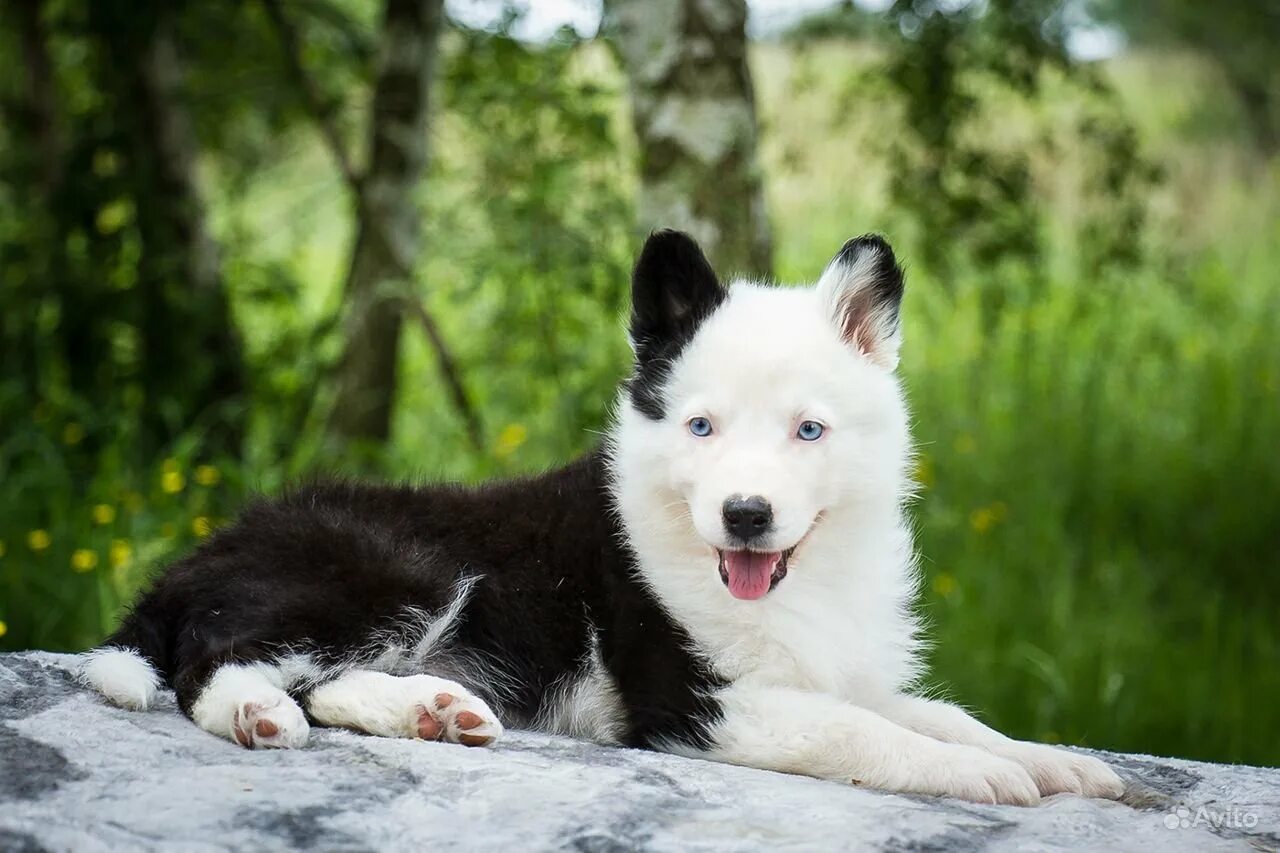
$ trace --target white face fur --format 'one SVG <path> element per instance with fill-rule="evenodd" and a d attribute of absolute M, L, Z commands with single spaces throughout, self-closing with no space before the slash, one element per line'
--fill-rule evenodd
<path fill-rule="evenodd" d="M 737 598 L 755 601 L 786 585 L 836 582 L 816 575 L 842 572 L 849 547 L 849 536 L 874 527 L 900 528 L 898 512 L 905 490 L 909 444 L 906 407 L 892 369 L 897 363 L 897 312 L 902 278 L 887 244 L 875 237 L 847 243 L 814 287 L 783 288 L 737 281 L 695 323 L 662 377 L 659 411 L 642 412 L 625 394 L 613 439 L 619 505 L 644 562 L 659 560 L 677 571 L 702 572 Z M 758 530 L 743 529 L 729 509 L 744 500 L 763 513 Z M 699 294 L 686 288 L 675 303 L 686 311 Z M 687 263 L 656 268 L 659 275 L 680 275 Z M 638 264 L 636 288 L 646 286 Z"/>
<path fill-rule="evenodd" d="M 823 512 L 858 499 L 868 490 L 893 490 L 905 423 L 896 382 L 888 371 L 848 348 L 827 315 L 825 301 L 816 289 L 783 289 L 742 283 L 732 286 L 728 301 L 703 325 L 674 368 L 666 391 L 670 416 L 651 427 L 663 437 L 652 445 L 661 452 L 650 461 L 688 506 L 694 530 L 706 544 L 720 550 L 738 546 L 724 525 L 722 508 L 731 496 L 761 496 L 772 510 L 773 523 L 768 533 L 752 546 L 765 551 L 783 551 L 796 547 L 818 522 Z M 689 425 L 697 417 L 708 421 L 712 432 L 700 438 Z"/>

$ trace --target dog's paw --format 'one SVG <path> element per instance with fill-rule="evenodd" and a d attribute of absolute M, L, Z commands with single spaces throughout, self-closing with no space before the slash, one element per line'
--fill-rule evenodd
<path fill-rule="evenodd" d="M 486 703 L 456 683 L 432 678 L 431 697 L 421 697 L 413 706 L 413 727 L 417 737 L 429 740 L 439 740 L 471 746 L 486 746 L 495 742 L 503 733 L 503 727 Z"/>
<path fill-rule="evenodd" d="M 975 802 L 1028 806 L 1037 804 L 1040 798 L 1039 791 L 1034 779 L 1018 764 L 980 750 L 964 748 L 962 755 L 951 761 L 941 794 L 945 796 L 954 796 Z"/>
<path fill-rule="evenodd" d="M 249 701 L 238 704 L 234 710 L 232 724 L 232 738 L 246 748 L 299 748 L 305 745 L 309 736 L 309 725 L 301 709 L 291 698 L 284 697 L 261 701 Z"/>
<path fill-rule="evenodd" d="M 1082 755 L 1042 744 L 1014 741 L 994 751 L 999 755 L 1015 762 L 1027 770 L 1035 781 L 1042 797 L 1064 792 L 1098 798 L 1117 799 L 1124 793 L 1124 783 L 1116 773 L 1103 762 L 1090 756 Z"/>
<path fill-rule="evenodd" d="M 975 747 L 939 743 L 939 752 L 925 757 L 917 767 L 907 769 L 906 778 L 886 786 L 899 791 L 957 798 L 978 803 L 1030 806 L 1039 803 L 1040 794 L 1035 781 L 1019 764 Z"/>

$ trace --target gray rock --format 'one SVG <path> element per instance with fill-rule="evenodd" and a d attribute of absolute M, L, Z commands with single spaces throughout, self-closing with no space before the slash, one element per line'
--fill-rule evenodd
<path fill-rule="evenodd" d="M 403 849 L 749 850 L 758 849 L 1012 850 L 1103 849 L 1181 850 L 1280 848 L 1280 770 L 1098 752 L 1117 767 L 1130 787 L 1124 802 L 1097 801 L 1062 795 L 1026 809 L 882 793 L 828 782 L 534 734 L 510 733 L 496 748 L 482 749 L 416 741 L 380 739 L 337 730 L 314 729 L 309 747 L 298 751 L 248 750 L 200 731 L 178 713 L 170 695 L 146 714 L 118 710 L 77 685 L 70 674 L 76 658 L 39 652 L 0 656 L 0 851 L 50 850 Z"/>

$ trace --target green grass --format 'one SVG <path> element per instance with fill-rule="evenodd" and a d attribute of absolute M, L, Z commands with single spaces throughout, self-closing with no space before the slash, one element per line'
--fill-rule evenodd
<path fill-rule="evenodd" d="M 1280 453 L 1280 166 L 1250 156 L 1236 116 L 1210 71 L 1174 55 L 1123 58 L 1107 69 L 1165 177 L 1150 199 L 1146 266 L 1124 274 L 1085 279 L 1073 263 L 1069 234 L 1080 212 L 1062 177 L 1075 168 L 1070 150 L 1036 166 L 1044 201 L 1052 216 L 1050 273 L 1038 289 L 988 270 L 965 270 L 946 282 L 909 268 L 903 379 L 914 409 L 923 490 L 916 507 L 937 683 L 1014 735 L 1117 749 L 1256 763 L 1280 763 L 1280 627 Z M 258 448 L 242 467 L 202 458 L 195 438 L 146 471 L 127 470 L 110 446 L 92 452 L 68 421 L 38 407 L 28 422 L 5 427 L 0 452 L 0 646 L 76 649 L 100 639 L 153 566 L 194 543 L 205 527 L 227 518 L 248 491 L 276 489 L 315 457 L 280 459 Z M 574 341 L 572 363 L 555 381 L 521 369 L 533 356 L 503 340 L 494 303 L 519 282 L 465 285 L 469 256 L 429 241 L 428 300 L 456 341 L 486 415 L 491 451 L 481 459 L 471 453 L 436 381 L 431 354 L 412 333 L 404 346 L 403 400 L 386 469 L 396 475 L 468 478 L 541 467 L 595 440 L 589 432 L 565 432 L 562 405 L 599 392 L 624 369 L 626 354 L 615 313 L 574 302 L 586 345 Z M 777 46 L 760 47 L 753 58 L 766 130 L 764 156 L 781 279 L 810 280 L 844 238 L 866 230 L 902 228 L 875 145 L 887 119 L 873 112 L 832 116 L 849 71 L 866 66 L 868 51 L 827 44 L 801 60 Z M 255 263 L 281 261 L 311 283 L 300 304 L 307 316 L 320 316 L 337 291 L 349 236 L 342 197 L 321 154 L 309 146 L 250 195 L 216 211 L 221 228 L 237 222 L 252 238 L 238 249 Z M 983 325 L 980 295 L 994 285 L 1007 295 L 997 322 Z M 244 318 L 250 345 L 262 352 L 272 332 L 269 318 Z M 468 186 L 452 172 L 433 195 L 465 205 Z M 83 413 L 91 436 L 104 431 Z"/>
<path fill-rule="evenodd" d="M 906 356 L 904 372 L 915 406 L 925 488 L 919 509 L 930 613 L 935 625 L 937 671 L 959 698 L 983 710 L 1000 726 L 1028 737 L 1197 756 L 1275 762 L 1280 756 L 1268 734 L 1280 721 L 1273 704 L 1256 700 L 1280 695 L 1274 615 L 1280 600 L 1274 575 L 1280 465 L 1271 447 L 1280 430 L 1280 407 L 1276 407 L 1277 328 L 1258 325 L 1255 318 L 1274 316 L 1280 303 L 1232 305 L 1210 316 L 1189 310 L 1159 280 L 1126 281 L 1126 303 L 1070 285 L 1054 286 L 1020 311 L 1007 311 L 996 330 L 981 335 L 976 306 L 923 288 L 916 298 L 947 306 L 945 319 L 916 318 L 910 339 L 924 343 Z"/>

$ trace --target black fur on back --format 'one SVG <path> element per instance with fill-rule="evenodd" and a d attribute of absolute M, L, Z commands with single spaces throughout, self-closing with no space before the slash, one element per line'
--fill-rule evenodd
<path fill-rule="evenodd" d="M 300 487 L 275 500 L 259 500 L 192 554 L 169 567 L 141 599 L 107 645 L 134 648 L 149 659 L 174 690 L 187 715 L 214 671 L 222 664 L 274 660 L 297 653 L 328 670 L 361 662 L 373 643 L 400 635 L 412 647 L 416 615 L 439 616 L 464 588 L 469 591 L 448 642 L 418 664 L 422 671 L 460 681 L 486 699 L 509 725 L 530 724 L 564 685 L 583 674 L 594 650 L 616 685 L 625 711 L 623 742 L 643 747 L 676 742 L 704 748 L 721 710 L 712 693 L 723 683 L 635 573 L 635 563 L 610 493 L 606 458 L 598 451 L 541 476 L 468 488 L 452 485 L 421 487 L 332 483 Z M 701 250 L 687 235 L 664 230 L 651 235 L 634 269 L 631 331 L 638 358 L 628 388 L 631 404 L 650 418 L 662 418 L 667 367 L 726 296 Z M 313 680 L 291 687 L 297 699 L 318 684 Z"/>
<path fill-rule="evenodd" d="M 461 579 L 477 578 L 437 674 L 456 679 L 491 701 L 508 722 L 533 721 L 551 690 L 581 671 L 594 630 L 605 666 L 615 680 L 627 712 L 625 743 L 640 746 L 667 740 L 701 746 L 720 710 L 710 694 L 720 681 L 690 649 L 691 640 L 632 574 L 633 560 L 616 523 L 601 455 L 595 452 L 566 467 L 541 476 L 471 489 L 446 485 L 428 488 L 340 483 L 302 487 L 278 499 L 249 505 L 240 518 L 162 575 L 107 644 L 140 649 L 174 688 L 186 713 L 220 663 L 270 660 L 290 651 L 309 653 L 318 663 L 342 664 L 381 633 L 396 628 L 409 605 L 436 614 L 447 606 Z M 489 691 L 495 675 L 510 691 Z M 485 674 L 478 681 L 469 677 L 469 666 Z"/>

